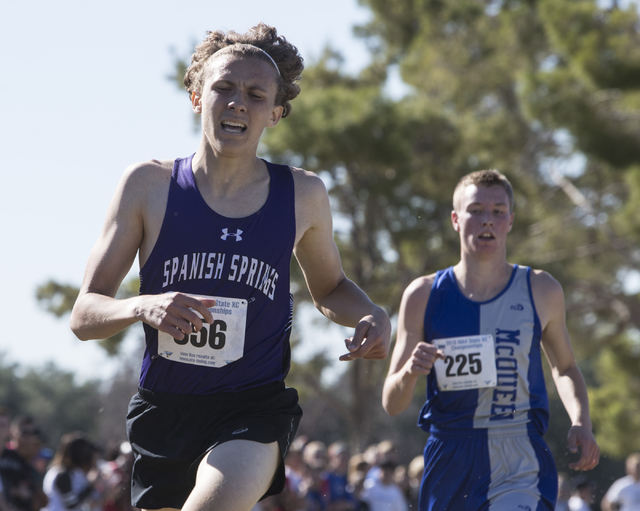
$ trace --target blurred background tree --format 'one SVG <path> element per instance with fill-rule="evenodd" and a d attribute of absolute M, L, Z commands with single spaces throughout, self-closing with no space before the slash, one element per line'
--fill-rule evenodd
<path fill-rule="evenodd" d="M 0 352 L 0 401 L 14 416 L 27 415 L 34 417 L 36 424 L 44 433 L 46 445 L 52 448 L 56 447 L 61 436 L 67 432 L 80 430 L 91 434 L 94 438 L 98 438 L 101 406 L 101 382 L 95 380 L 82 383 L 76 382 L 73 374 L 49 365 L 37 371 L 32 369 L 23 370 L 17 364 L 5 364 Z"/>

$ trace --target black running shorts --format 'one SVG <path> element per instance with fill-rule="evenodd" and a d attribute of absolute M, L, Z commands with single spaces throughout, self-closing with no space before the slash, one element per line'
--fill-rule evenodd
<path fill-rule="evenodd" d="M 296 389 L 285 387 L 283 381 L 234 393 L 222 393 L 211 395 L 181 395 L 157 393 L 142 389 L 131 399 L 127 416 L 127 432 L 135 457 L 132 480 L 132 504 L 136 507 L 146 509 L 157 509 L 165 507 L 181 508 L 194 487 L 197 468 L 200 461 L 213 447 L 230 440 L 242 439 L 265 443 L 278 442 L 282 458 L 272 485 L 263 497 L 280 493 L 284 487 L 285 477 L 283 460 L 294 437 L 302 414 Z"/>

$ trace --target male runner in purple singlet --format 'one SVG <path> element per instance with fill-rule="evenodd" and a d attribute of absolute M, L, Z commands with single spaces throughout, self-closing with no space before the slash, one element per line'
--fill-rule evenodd
<path fill-rule="evenodd" d="M 334 238 L 327 191 L 319 177 L 302 169 L 268 163 L 255 155 L 263 129 L 273 127 L 291 112 L 290 101 L 298 95 L 303 62 L 296 49 L 268 25 L 261 24 L 244 33 L 212 32 L 197 47 L 184 80 L 194 112 L 201 115 L 202 135 L 196 154 L 173 161 L 149 161 L 131 166 L 124 175 L 109 208 L 104 228 L 91 254 L 70 325 L 81 340 L 106 338 L 139 321 L 144 325 L 146 344 L 139 390 L 130 403 L 126 426 L 135 456 L 132 489 L 134 506 L 146 509 L 179 508 L 186 510 L 248 511 L 262 497 L 282 491 L 284 483 L 283 461 L 301 416 L 296 391 L 283 386 L 289 368 L 292 301 L 289 289 L 289 269 L 292 253 L 297 257 L 316 307 L 333 322 L 356 329 L 341 360 L 386 358 L 389 347 L 390 323 L 387 314 L 344 275 Z M 140 263 L 141 295 L 121 301 L 114 296 L 137 254 Z"/>

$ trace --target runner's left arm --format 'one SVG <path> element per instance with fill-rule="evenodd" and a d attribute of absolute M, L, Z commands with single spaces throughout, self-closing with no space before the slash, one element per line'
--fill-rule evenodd
<path fill-rule="evenodd" d="M 296 216 L 298 237 L 294 252 L 302 270 L 313 301 L 319 311 L 332 321 L 343 326 L 355 327 L 354 336 L 345 340 L 349 353 L 341 356 L 339 360 L 352 360 L 357 358 L 374 359 L 383 359 L 388 357 L 391 327 L 388 315 L 382 308 L 374 304 L 362 290 L 344 275 L 338 250 L 333 237 L 333 227 L 328 195 L 323 183 L 317 176 L 300 170 L 296 175 Z"/>
<path fill-rule="evenodd" d="M 568 444 L 570 452 L 580 452 L 581 456 L 577 462 L 570 464 L 570 468 L 577 470 L 590 470 L 599 463 L 599 448 L 593 435 L 589 411 L 589 404 L 586 383 L 575 359 L 566 323 L 564 295 L 560 284 L 546 272 L 536 271 L 532 273 L 532 288 L 536 305 L 543 325 L 542 344 L 551 368 L 552 374 L 558 393 L 571 420 L 572 425 L 568 434 Z"/>

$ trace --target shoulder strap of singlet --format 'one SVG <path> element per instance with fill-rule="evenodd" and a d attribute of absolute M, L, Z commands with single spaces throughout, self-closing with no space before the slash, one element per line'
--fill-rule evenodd
<path fill-rule="evenodd" d="M 291 170 L 291 168 L 287 165 L 273 163 L 263 160 L 267 165 L 271 179 L 281 182 L 293 182 L 293 176 Z"/>
<path fill-rule="evenodd" d="M 194 154 L 185 158 L 180 158 L 175 160 L 172 175 L 172 180 L 176 182 L 181 188 L 195 188 L 195 182 L 192 170 L 192 161 Z"/>
<path fill-rule="evenodd" d="M 451 278 L 452 267 L 451 267 L 437 271 L 431 288 L 430 294 L 425 311 L 423 319 L 424 342 L 428 342 L 427 336 L 429 319 L 433 315 L 433 310 L 438 299 L 437 295 L 440 287 L 447 278 Z"/>
<path fill-rule="evenodd" d="M 271 181 L 270 186 L 270 194 L 267 203 L 272 204 L 279 210 L 291 212 L 291 209 L 287 209 L 287 205 L 294 206 L 294 187 L 293 176 L 290 167 L 286 165 L 276 164 L 263 160 L 267 165 Z M 192 160 L 194 155 L 184 158 L 179 158 L 175 160 L 172 172 L 172 178 L 169 193 L 169 204 L 176 200 L 183 202 L 193 203 L 196 194 L 201 197 L 196 184 L 192 169 Z"/>
<path fill-rule="evenodd" d="M 174 180 L 183 187 L 191 187 L 195 186 L 195 182 L 192 169 L 192 161 L 195 154 L 193 154 L 185 158 L 179 158 L 175 160 L 172 172 L 172 179 Z M 276 164 L 263 160 L 267 165 L 271 179 L 281 182 L 289 182 L 293 183 L 293 178 L 291 170 L 288 165 Z"/>
<path fill-rule="evenodd" d="M 295 213 L 294 186 L 293 175 L 289 166 L 285 165 L 271 163 L 264 160 L 268 167 L 271 181 L 270 188 L 270 194 L 268 202 L 279 209 L 283 210 L 287 209 L 287 214 L 292 216 L 295 220 Z"/>

